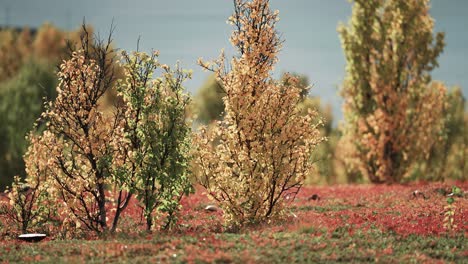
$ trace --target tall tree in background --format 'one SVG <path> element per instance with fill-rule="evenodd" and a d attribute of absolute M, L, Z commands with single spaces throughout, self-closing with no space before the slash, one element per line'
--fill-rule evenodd
<path fill-rule="evenodd" d="M 274 81 L 271 76 L 282 43 L 275 29 L 278 13 L 271 11 L 268 0 L 234 0 L 235 13 L 228 20 L 235 28 L 230 40 L 239 53 L 227 67 L 224 55 L 213 64 L 200 61 L 201 66 L 215 72 L 217 80 L 222 84 L 226 93 L 223 99 L 225 106 L 225 118 L 209 130 L 202 129 L 195 141 L 198 151 L 195 160 L 199 174 L 200 183 L 207 189 L 210 196 L 218 202 L 225 212 L 224 217 L 229 226 L 234 227 L 266 221 L 279 217 L 283 214 L 287 196 L 291 198 L 298 192 L 305 178 L 312 168 L 311 152 L 322 139 L 317 127 L 320 123 L 312 122 L 316 117 L 316 112 L 309 111 L 305 116 L 300 113 L 297 106 L 301 100 L 301 90 L 297 78 L 290 76 L 287 81 Z"/>
<path fill-rule="evenodd" d="M 357 158 L 359 171 L 372 182 L 378 183 L 385 182 L 389 183 L 401 181 L 411 170 L 414 164 L 426 158 L 430 149 L 438 140 L 438 132 L 443 129 L 442 117 L 444 104 L 445 88 L 439 85 L 436 89 L 428 89 L 431 78 L 430 72 L 438 66 L 437 58 L 444 48 L 444 33 L 433 34 L 434 21 L 429 14 L 429 0 L 355 0 L 351 20 L 348 27 L 340 26 L 339 31 L 347 63 L 346 76 L 342 92 L 345 101 L 344 105 L 345 119 L 347 124 L 344 133 L 347 138 L 354 141 L 353 156 Z"/>

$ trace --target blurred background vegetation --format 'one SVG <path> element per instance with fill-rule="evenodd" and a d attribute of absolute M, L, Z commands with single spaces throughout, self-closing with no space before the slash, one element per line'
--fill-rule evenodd
<path fill-rule="evenodd" d="M 15 175 L 25 176 L 23 157 L 28 145 L 26 135 L 30 131 L 44 109 L 44 102 L 54 99 L 56 95 L 57 78 L 55 73 L 57 64 L 67 56 L 67 40 L 73 42 L 79 40 L 80 30 L 71 32 L 63 31 L 50 24 L 44 24 L 39 29 L 19 28 L 5 28 L 0 30 L 0 190 L 10 184 Z"/>

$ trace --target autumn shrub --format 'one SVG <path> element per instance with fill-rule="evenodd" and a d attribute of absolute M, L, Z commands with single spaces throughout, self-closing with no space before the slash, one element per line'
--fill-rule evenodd
<path fill-rule="evenodd" d="M 223 120 L 218 122 L 209 130 L 202 128 L 195 138 L 197 153 L 195 159 L 199 181 L 207 190 L 210 197 L 217 201 L 223 210 L 226 223 L 229 227 L 236 228 L 247 224 L 263 222 L 278 218 L 284 215 L 284 209 L 287 198 L 293 199 L 303 183 L 305 176 L 309 174 L 311 169 L 311 152 L 322 139 L 317 128 L 321 122 L 313 122 L 317 114 L 311 110 L 305 115 L 300 115 L 297 105 L 301 99 L 297 78 L 290 76 L 287 82 L 273 80 L 270 73 L 277 61 L 277 56 L 282 44 L 275 27 L 278 20 L 278 12 L 271 11 L 268 0 L 256 0 L 250 1 L 236 0 L 234 2 L 235 12 L 227 21 L 236 28 L 229 39 L 239 53 L 228 66 L 224 54 L 214 63 L 199 61 L 202 67 L 214 71 L 226 94 L 223 98 L 225 106 L 225 115 Z"/>
<path fill-rule="evenodd" d="M 184 194 L 188 194 L 192 186 L 188 176 L 189 170 L 189 155 L 191 128 L 185 117 L 187 107 L 189 103 L 189 98 L 184 92 L 183 82 L 190 77 L 190 72 L 181 69 L 177 65 L 174 70 L 164 64 L 160 64 L 157 59 L 158 53 L 149 54 L 137 52 L 130 55 L 124 52 L 122 57 L 125 79 L 120 81 L 117 86 L 118 94 L 123 99 L 122 114 L 116 129 L 117 133 L 113 139 L 113 143 L 118 151 L 113 158 L 113 173 L 117 183 L 127 187 L 130 192 L 135 194 L 143 208 L 147 231 L 151 230 L 155 223 L 154 219 L 166 214 L 166 223 L 164 227 L 169 227 L 177 222 L 176 214 L 180 206 L 180 200 Z M 153 78 L 154 71 L 162 70 L 161 77 Z"/>
<path fill-rule="evenodd" d="M 309 95 L 309 92 L 312 87 L 307 76 L 302 74 L 292 73 L 292 75 L 299 80 L 297 85 L 301 90 L 301 99 L 297 106 L 300 113 L 307 116 L 309 110 L 318 112 L 317 122 L 320 117 L 324 123 L 320 128 L 320 133 L 328 139 L 321 143 L 312 154 L 314 162 L 314 169 L 311 174 L 306 177 L 305 184 L 308 184 L 345 182 L 343 174 L 336 169 L 338 160 L 335 150 L 340 135 L 338 130 L 333 125 L 333 117 L 330 104 L 326 105 L 321 101 L 319 97 Z M 195 103 L 194 111 L 196 114 L 196 120 L 195 129 L 197 129 L 197 125 L 205 125 L 207 130 L 211 129 L 214 122 L 224 119 L 224 105 L 223 98 L 225 94 L 224 89 L 216 79 L 215 74 L 212 74 L 200 88 L 194 99 Z M 281 80 L 288 87 L 289 74 L 283 74 Z"/>
<path fill-rule="evenodd" d="M 39 159 L 30 163 L 37 165 L 46 161 L 49 192 L 55 196 L 58 202 L 65 204 L 65 218 L 78 222 L 93 231 L 100 233 L 108 231 L 108 220 L 110 212 L 114 212 L 114 219 L 125 207 L 125 203 L 117 204 L 113 210 L 108 210 L 106 203 L 108 197 L 107 186 L 111 184 L 110 166 L 113 150 L 109 144 L 115 132 L 115 120 L 109 115 L 105 115 L 100 109 L 100 101 L 107 90 L 111 88 L 114 81 L 113 64 L 107 61 L 114 60 L 113 51 L 110 46 L 111 40 L 110 35 L 107 41 L 98 41 L 96 45 L 89 45 L 90 37 L 84 26 L 84 32 L 79 45 L 80 49 L 73 52 L 70 59 L 65 61 L 60 65 L 58 74 L 59 82 L 57 89 L 58 94 L 56 99 L 48 104 L 47 110 L 43 113 L 42 118 L 47 124 L 46 130 L 33 145 L 39 145 L 45 149 L 44 153 L 40 157 L 27 156 L 26 159 Z M 28 172 L 28 177 L 37 178 L 34 174 Z"/>
<path fill-rule="evenodd" d="M 8 199 L 4 201 L 0 201 L 1 210 L 0 217 L 3 216 L 10 227 L 16 227 L 18 231 L 25 233 L 29 231 L 40 231 L 48 233 L 54 231 L 60 226 L 58 217 L 59 209 L 61 206 L 53 190 L 49 176 L 49 170 L 47 156 L 48 147 L 42 143 L 43 138 L 50 137 L 50 133 L 46 133 L 42 136 L 38 136 L 31 132 L 27 138 L 30 144 L 24 158 L 26 170 L 28 177 L 23 179 L 16 175 L 12 184 L 5 192 Z"/>
<path fill-rule="evenodd" d="M 416 164 L 427 161 L 430 149 L 440 140 L 439 131 L 444 130 L 443 115 L 446 90 L 444 86 L 430 87 L 431 71 L 438 66 L 437 58 L 444 48 L 444 33 L 433 34 L 434 21 L 430 16 L 428 0 L 387 0 L 354 0 L 352 17 L 348 27 L 341 26 L 339 30 L 347 63 L 345 80 L 342 91 L 346 124 L 344 130 L 345 138 L 351 141 L 349 167 L 355 168 L 353 173 L 357 172 L 374 183 L 388 182 L 386 183 L 400 182 L 409 176 Z"/>

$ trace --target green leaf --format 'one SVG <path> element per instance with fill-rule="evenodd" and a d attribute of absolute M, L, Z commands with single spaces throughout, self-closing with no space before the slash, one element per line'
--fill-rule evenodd
<path fill-rule="evenodd" d="M 462 192 L 460 188 L 456 186 L 453 186 L 452 188 L 452 192 L 453 194 L 458 196 L 461 195 Z"/>
<path fill-rule="evenodd" d="M 447 198 L 447 203 L 449 204 L 453 204 L 455 201 L 456 200 L 452 197 L 448 197 L 450 198 Z"/>

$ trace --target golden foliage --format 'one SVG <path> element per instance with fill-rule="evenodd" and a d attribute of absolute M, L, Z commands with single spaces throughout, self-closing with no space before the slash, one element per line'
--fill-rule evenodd
<path fill-rule="evenodd" d="M 58 96 L 42 116 L 48 121 L 47 128 L 42 137 L 42 141 L 47 147 L 47 167 L 57 195 L 65 204 L 70 216 L 84 223 L 89 229 L 100 232 L 107 230 L 105 203 L 105 185 L 109 184 L 108 167 L 106 161 L 111 153 L 108 143 L 111 139 L 113 131 L 111 121 L 107 120 L 98 109 L 98 101 L 104 92 L 102 86 L 101 69 L 93 58 L 89 58 L 85 51 L 81 50 L 73 53 L 71 59 L 63 62 L 58 75 L 60 82 L 57 88 Z"/>
<path fill-rule="evenodd" d="M 275 29 L 276 22 L 279 20 L 277 11 L 271 12 L 268 0 L 241 1 L 235 0 L 235 13 L 228 20 L 235 28 L 230 40 L 233 45 L 239 52 L 239 56 L 232 59 L 229 70 L 225 63 L 226 58 L 222 55 L 214 64 L 200 61 L 200 66 L 214 71 L 226 94 L 223 98 L 225 106 L 225 118 L 218 122 L 209 130 L 202 128 L 195 140 L 198 152 L 195 158 L 200 183 L 207 188 L 210 196 L 217 201 L 223 209 L 227 224 L 233 227 L 277 218 L 284 213 L 284 205 L 288 198 L 293 198 L 300 188 L 306 175 L 311 172 L 311 152 L 322 140 L 317 127 L 321 124 L 313 122 L 317 115 L 312 110 L 302 116 L 297 107 L 300 101 L 302 89 L 298 88 L 298 79 L 290 76 L 287 82 L 274 81 L 270 76 L 277 59 L 277 55 L 281 47 L 281 42 Z"/>

